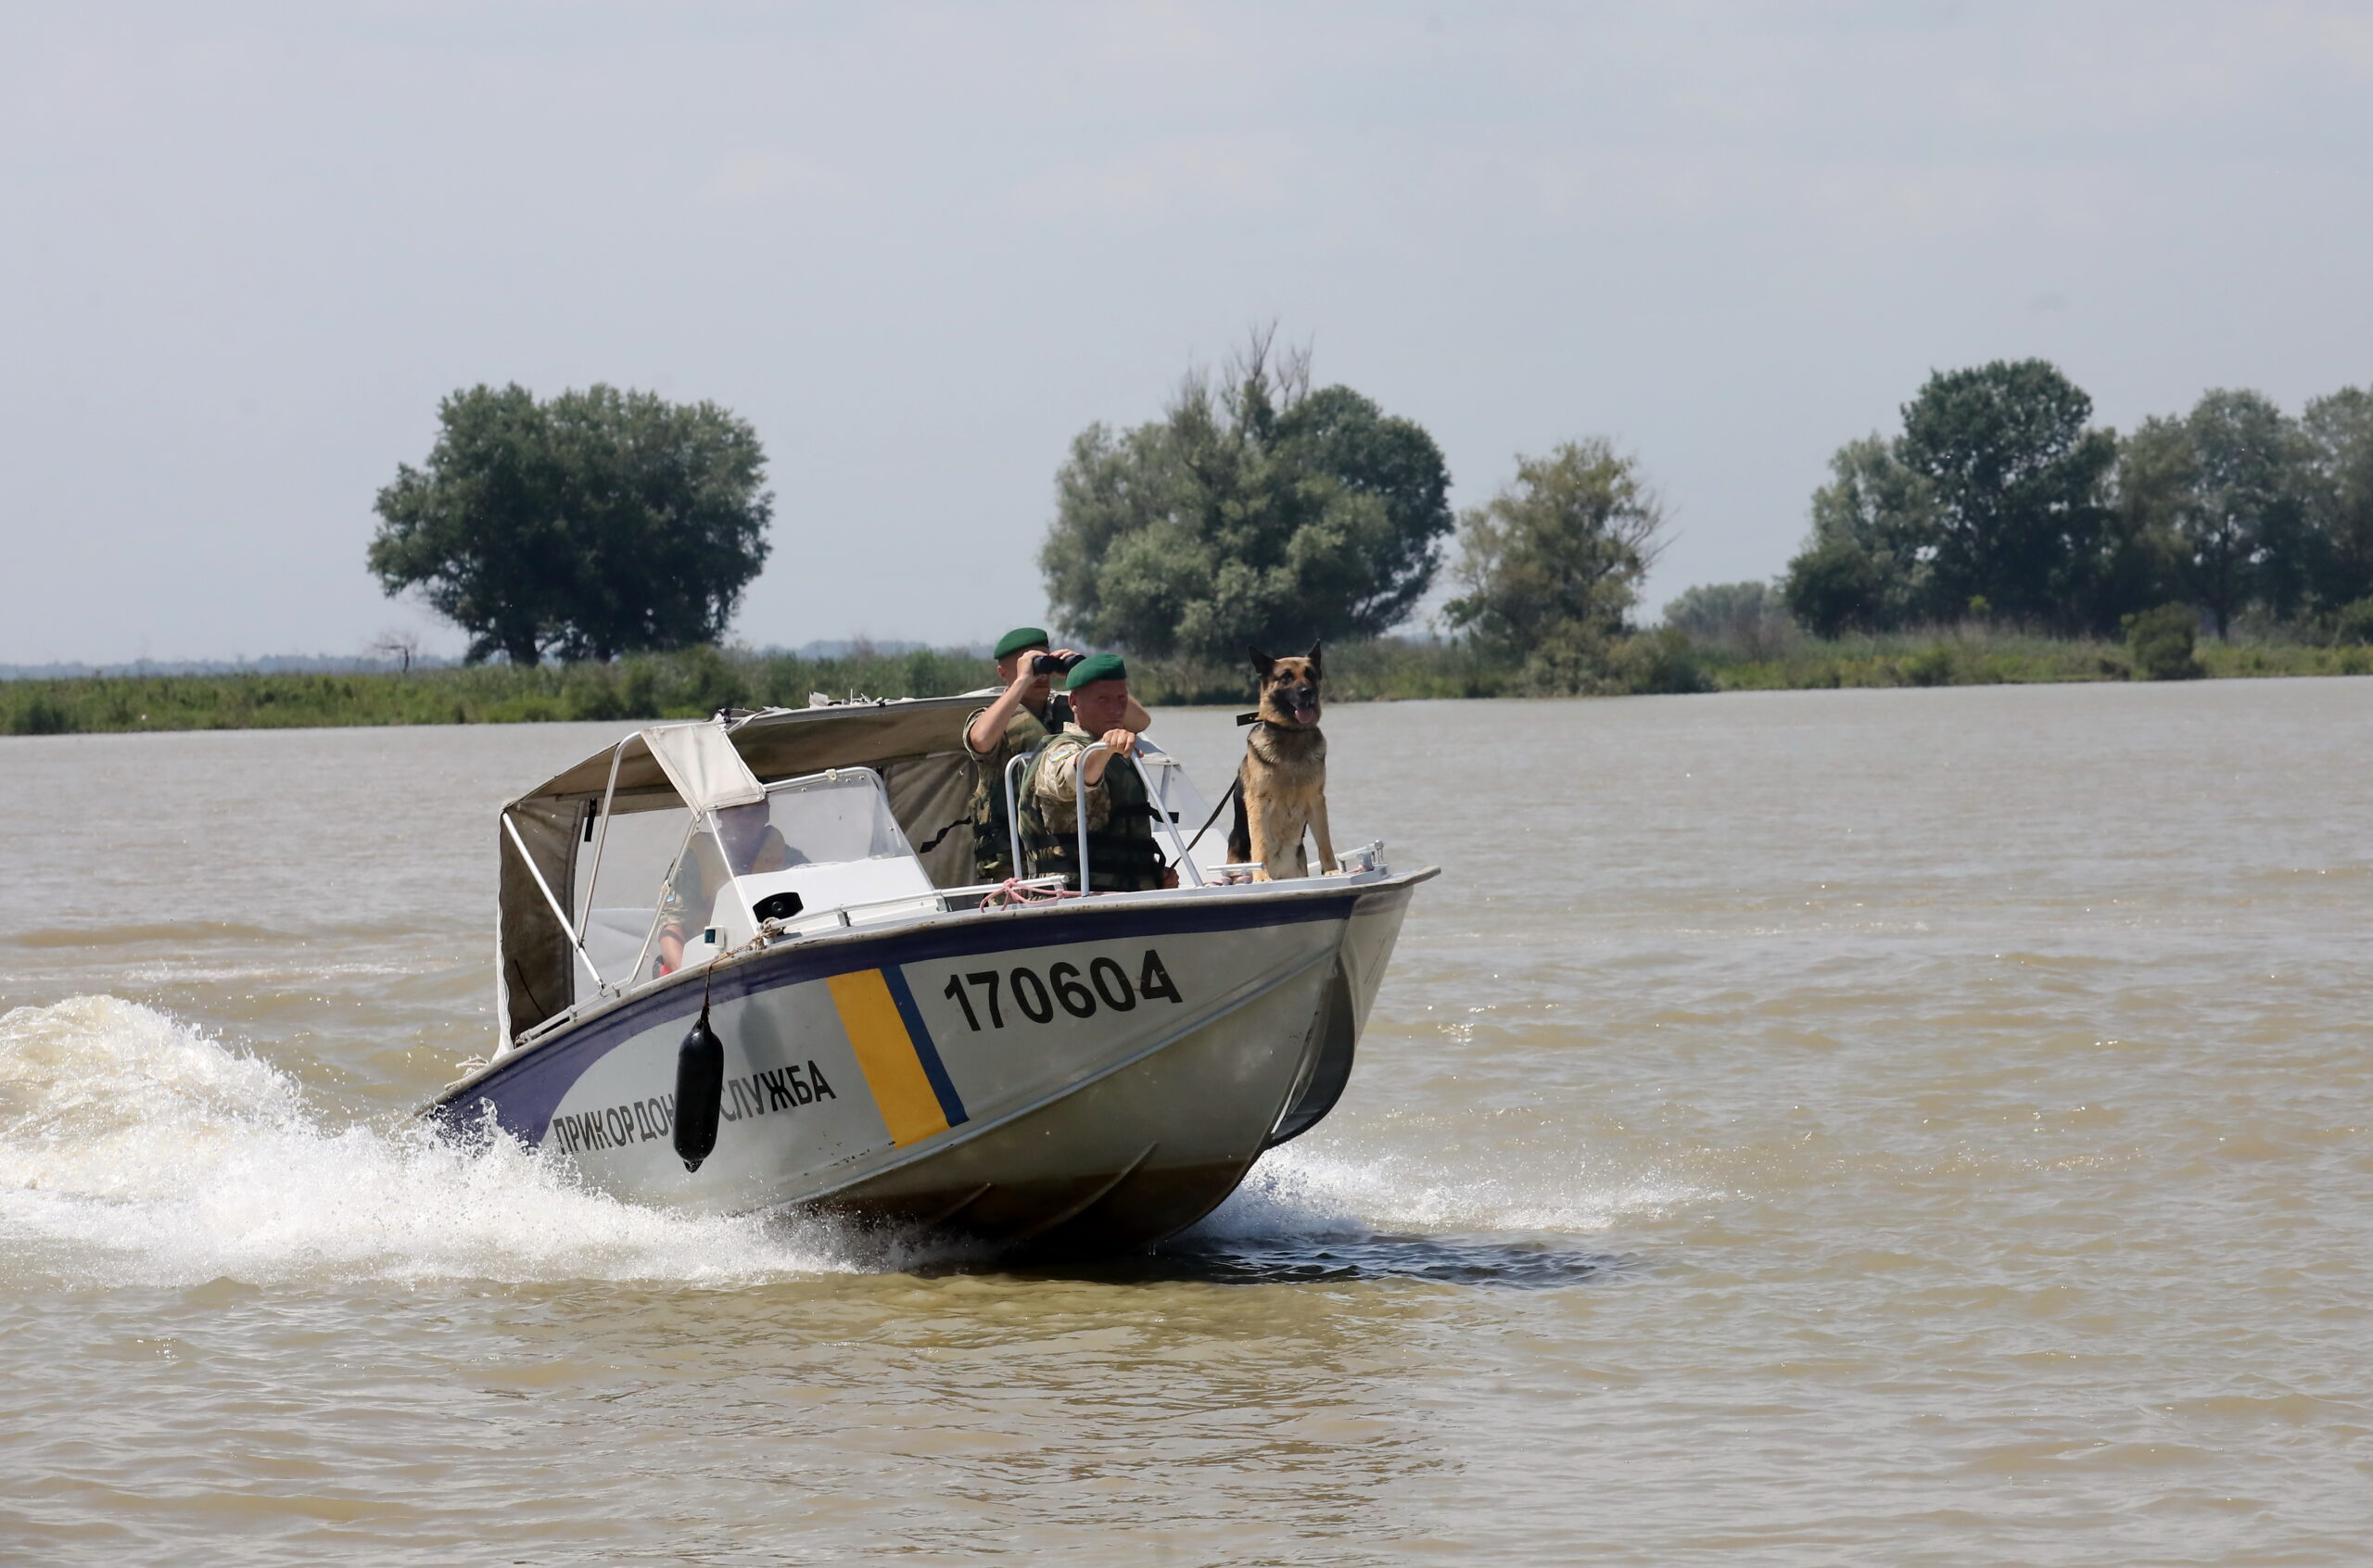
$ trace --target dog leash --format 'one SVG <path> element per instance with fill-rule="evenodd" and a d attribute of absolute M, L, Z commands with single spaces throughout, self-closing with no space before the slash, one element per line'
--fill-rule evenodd
<path fill-rule="evenodd" d="M 1242 776 L 1240 771 L 1193 839 L 1187 842 L 1186 853 L 1189 854 L 1232 800 L 1237 795 L 1242 786 Z M 1236 723 L 1239 727 L 1269 724 L 1257 711 L 1240 714 L 1236 716 Z"/>
<path fill-rule="evenodd" d="M 1241 789 L 1242 778 L 1240 772 L 1193 839 L 1187 842 L 1184 854 L 1189 855 L 1204 835 Z"/>

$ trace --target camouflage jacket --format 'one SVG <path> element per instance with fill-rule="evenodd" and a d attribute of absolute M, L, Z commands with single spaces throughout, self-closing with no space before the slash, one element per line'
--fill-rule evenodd
<path fill-rule="evenodd" d="M 989 710 L 985 706 L 968 714 L 966 749 L 975 777 L 967 816 L 973 829 L 975 880 L 982 882 L 1001 881 L 1013 875 L 1004 788 L 1006 768 L 1014 757 L 1026 754 L 1044 743 L 1053 731 L 1025 706 L 1015 711 L 995 748 L 986 755 L 972 751 L 968 738 L 971 725 Z"/>
<path fill-rule="evenodd" d="M 1154 809 L 1136 766 L 1123 758 L 1110 761 L 1099 782 L 1085 792 L 1092 891 L 1136 891 L 1163 887 L 1164 866 L 1153 834 Z M 1075 777 L 1083 752 L 1098 740 L 1073 723 L 1042 747 L 1024 774 L 1020 806 L 1027 875 L 1066 874 L 1077 885 L 1077 836 L 1079 825 Z"/>

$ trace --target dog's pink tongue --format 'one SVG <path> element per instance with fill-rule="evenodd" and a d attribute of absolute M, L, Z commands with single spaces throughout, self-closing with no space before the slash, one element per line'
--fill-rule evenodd
<path fill-rule="evenodd" d="M 1317 722 L 1318 711 L 1315 704 L 1297 703 L 1293 709 L 1293 715 L 1298 723 L 1306 725 Z"/>

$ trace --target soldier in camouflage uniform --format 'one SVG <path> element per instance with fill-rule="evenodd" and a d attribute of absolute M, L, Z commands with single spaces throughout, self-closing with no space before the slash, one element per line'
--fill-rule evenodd
<path fill-rule="evenodd" d="M 715 814 L 722 841 L 704 828 L 695 833 L 668 879 L 661 896 L 656 974 L 669 974 L 682 965 L 684 950 L 693 934 L 714 922 L 717 897 L 732 877 L 777 871 L 806 859 L 771 824 L 768 805 L 760 803 L 721 808 Z"/>
<path fill-rule="evenodd" d="M 1034 750 L 1071 721 L 1068 701 L 1054 693 L 1055 671 L 1035 668 L 1037 659 L 1051 652 L 1054 658 L 1075 665 L 1081 657 L 1071 650 L 1051 651 L 1049 635 L 1040 627 L 1021 627 L 1008 633 L 995 647 L 996 670 L 1006 689 L 992 703 L 968 716 L 965 741 L 975 777 L 967 818 L 973 829 L 976 881 L 999 882 L 1017 874 L 1010 863 L 1010 842 L 1005 802 L 1005 770 L 1013 758 Z M 1142 732 L 1150 723 L 1149 714 L 1131 698 L 1123 724 L 1133 732 Z"/>
<path fill-rule="evenodd" d="M 1077 716 L 1040 747 L 1025 771 L 1019 806 L 1027 874 L 1064 874 L 1078 887 L 1078 832 L 1082 804 L 1086 812 L 1090 891 L 1135 891 L 1178 886 L 1177 873 L 1160 855 L 1153 831 L 1155 809 L 1137 767 L 1129 759 L 1136 745 L 1136 733 L 1124 721 L 1135 702 L 1127 692 L 1125 664 L 1117 653 L 1092 656 L 1072 669 L 1066 682 Z M 1084 756 L 1088 747 L 1100 740 L 1110 750 Z"/>

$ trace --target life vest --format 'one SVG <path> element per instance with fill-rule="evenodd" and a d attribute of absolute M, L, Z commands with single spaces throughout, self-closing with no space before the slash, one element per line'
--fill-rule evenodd
<path fill-rule="evenodd" d="M 1092 891 L 1099 892 L 1150 891 L 1162 887 L 1165 864 L 1158 851 L 1153 830 L 1153 809 L 1138 769 L 1125 758 L 1110 758 L 1098 789 L 1105 792 L 1110 808 L 1102 826 L 1090 828 L 1087 837 Z M 1064 875 L 1074 888 L 1078 885 L 1078 838 L 1076 828 L 1060 831 L 1047 827 L 1034 785 L 1052 746 L 1051 740 L 1034 750 L 1017 792 L 1026 876 Z"/>

